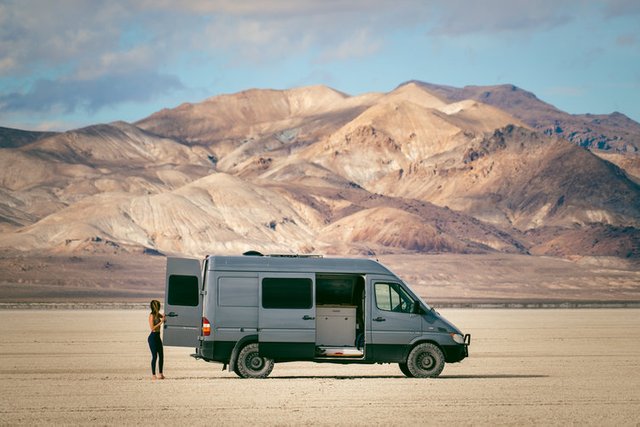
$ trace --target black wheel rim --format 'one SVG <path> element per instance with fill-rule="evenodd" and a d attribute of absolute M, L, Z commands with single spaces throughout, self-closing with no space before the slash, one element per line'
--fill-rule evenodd
<path fill-rule="evenodd" d="M 264 359 L 257 354 L 259 353 L 252 353 L 247 356 L 246 361 L 246 365 L 252 370 L 257 371 L 263 368 L 264 366 Z"/>
<path fill-rule="evenodd" d="M 436 361 L 434 357 L 429 353 L 423 353 L 418 356 L 417 365 L 420 369 L 427 371 L 431 370 L 436 365 Z"/>

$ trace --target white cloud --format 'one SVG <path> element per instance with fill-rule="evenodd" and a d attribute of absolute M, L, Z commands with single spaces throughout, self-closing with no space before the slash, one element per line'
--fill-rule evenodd
<path fill-rule="evenodd" d="M 414 0 L 217 0 L 126 0 L 111 2 L 76 0 L 42 1 L 38 0 L 0 1 L 0 75 L 5 78 L 3 102 L 15 108 L 36 108 L 39 98 L 44 106 L 59 105 L 72 109 L 82 105 L 92 108 L 151 97 L 165 90 L 157 83 L 164 82 L 176 91 L 183 86 L 180 80 L 164 71 L 187 58 L 223 58 L 229 65 L 250 67 L 256 64 L 275 64 L 300 53 L 316 63 L 336 62 L 376 55 L 385 48 L 385 38 L 408 28 L 419 29 L 421 34 L 455 37 L 466 34 L 481 33 L 527 32 L 562 25 L 575 17 L 588 2 L 580 0 L 494 0 L 474 1 L 458 0 L 436 1 Z M 603 17 L 636 12 L 638 0 L 612 0 L 599 9 Z M 124 89 L 129 75 L 143 87 L 126 90 L 110 90 L 109 85 Z M 145 84 L 143 75 L 149 75 L 149 84 Z M 15 78 L 16 86 L 11 89 L 10 80 Z M 34 85 L 24 90 L 25 81 Z"/>
<path fill-rule="evenodd" d="M 95 79 L 85 80 L 63 78 L 59 79 L 40 79 L 27 91 L 19 91 L 0 95 L 0 112 L 14 112 L 21 111 L 70 113 L 81 110 L 95 112 L 105 107 L 125 102 L 147 102 L 159 95 L 182 89 L 183 85 L 177 77 L 153 72 L 135 72 L 119 75 L 106 75 Z"/>
<path fill-rule="evenodd" d="M 612 17 L 627 16 L 636 15 L 640 14 L 640 3 L 636 0 L 608 0 L 605 4 L 605 13 L 607 17 Z"/>
<path fill-rule="evenodd" d="M 7 73 L 16 68 L 17 64 L 15 58 L 7 57 L 3 57 L 5 58 L 0 58 L 0 74 L 4 73 L 2 72 L 7 72 Z"/>
<path fill-rule="evenodd" d="M 587 88 L 583 87 L 573 86 L 554 86 L 556 87 L 551 87 L 543 91 L 544 96 L 555 97 L 559 96 L 564 97 L 577 97 L 584 96 L 587 92 Z"/>
<path fill-rule="evenodd" d="M 363 28 L 346 38 L 334 47 L 324 50 L 319 59 L 320 62 L 327 62 L 335 60 L 339 61 L 368 56 L 372 55 L 379 51 L 384 42 L 374 35 L 371 29 L 367 28 Z"/>
<path fill-rule="evenodd" d="M 125 51 L 107 52 L 101 53 L 98 57 L 80 64 L 74 74 L 74 78 L 85 80 L 95 79 L 107 75 L 128 74 L 132 72 L 148 70 L 153 72 L 158 64 L 158 60 L 151 48 L 147 45 L 140 45 Z"/>
<path fill-rule="evenodd" d="M 618 46 L 627 47 L 635 46 L 637 43 L 637 39 L 635 35 L 630 33 L 626 33 L 628 34 L 623 34 L 618 36 L 616 39 L 616 43 Z"/>
<path fill-rule="evenodd" d="M 482 1 L 448 0 L 445 6 L 432 8 L 434 18 L 431 33 L 435 35 L 455 36 L 464 34 L 483 33 L 526 32 L 554 27 L 565 24 L 576 16 L 576 9 L 584 1 L 578 0 L 565 0 L 561 2 L 554 0 L 486 0 Z"/>

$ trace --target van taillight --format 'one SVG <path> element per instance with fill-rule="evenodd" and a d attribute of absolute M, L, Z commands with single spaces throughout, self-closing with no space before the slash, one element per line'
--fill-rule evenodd
<path fill-rule="evenodd" d="M 202 335 L 205 336 L 209 336 L 211 331 L 211 326 L 209 320 L 205 317 L 203 317 L 202 320 Z"/>

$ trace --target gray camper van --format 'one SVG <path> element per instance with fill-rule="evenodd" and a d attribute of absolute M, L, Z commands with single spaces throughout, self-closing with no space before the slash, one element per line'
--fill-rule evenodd
<path fill-rule="evenodd" d="M 222 363 L 242 378 L 263 378 L 269 375 L 275 362 L 304 361 L 335 363 L 398 363 L 401 370 L 407 377 L 437 377 L 446 363 L 459 362 L 468 356 L 469 335 L 465 335 L 425 303 L 403 281 L 378 262 L 365 259 L 325 258 L 318 256 L 255 255 L 257 256 L 208 256 L 203 263 L 196 259 L 168 258 L 166 277 L 164 345 L 195 347 L 194 357 L 210 362 Z"/>

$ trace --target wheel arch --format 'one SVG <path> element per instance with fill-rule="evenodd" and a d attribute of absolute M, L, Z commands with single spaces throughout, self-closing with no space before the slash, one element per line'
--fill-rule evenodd
<path fill-rule="evenodd" d="M 236 367 L 237 358 L 242 348 L 248 344 L 254 343 L 258 343 L 258 335 L 247 335 L 236 342 L 230 356 L 228 368 L 229 372 L 234 372 Z"/>
<path fill-rule="evenodd" d="M 403 358 L 406 363 L 406 360 L 413 349 L 417 346 L 421 344 L 427 343 L 432 344 L 439 348 L 439 350 L 444 354 L 446 359 L 446 354 L 445 350 L 441 344 L 436 341 L 436 340 L 424 337 L 420 337 L 413 342 L 408 346 L 406 350 Z"/>

